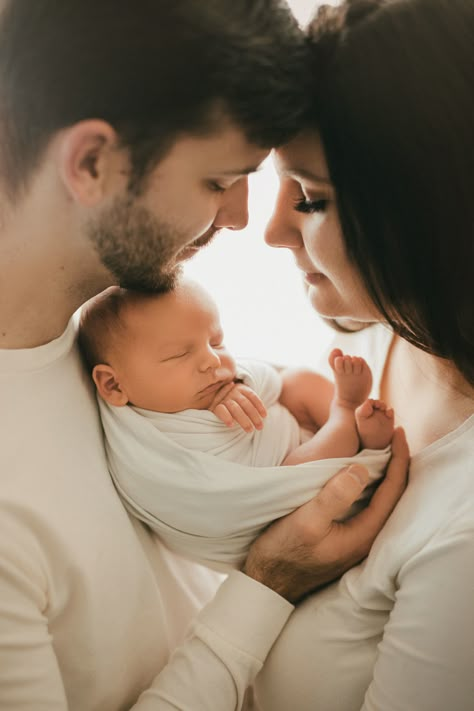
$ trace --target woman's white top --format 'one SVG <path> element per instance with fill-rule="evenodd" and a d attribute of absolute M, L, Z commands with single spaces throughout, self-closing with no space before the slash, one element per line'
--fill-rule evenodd
<path fill-rule="evenodd" d="M 458 428 L 412 457 L 408 488 L 365 561 L 345 574 L 341 580 L 308 599 L 297 608 L 272 651 L 257 681 L 258 698 L 264 711 L 429 711 L 472 711 L 474 707 L 474 420 L 474 415 Z M 366 356 L 375 376 L 373 396 L 377 397 L 383 366 L 392 336 L 390 332 L 378 326 L 353 335 L 341 336 L 338 343 L 344 350 Z"/>

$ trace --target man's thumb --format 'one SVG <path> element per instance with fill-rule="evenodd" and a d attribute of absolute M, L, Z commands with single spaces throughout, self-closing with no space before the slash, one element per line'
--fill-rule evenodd
<path fill-rule="evenodd" d="M 320 509 L 320 514 L 327 520 L 333 521 L 344 517 L 354 502 L 358 499 L 369 482 L 369 473 L 366 467 L 359 464 L 352 464 L 338 472 L 324 486 L 314 500 L 315 505 Z"/>

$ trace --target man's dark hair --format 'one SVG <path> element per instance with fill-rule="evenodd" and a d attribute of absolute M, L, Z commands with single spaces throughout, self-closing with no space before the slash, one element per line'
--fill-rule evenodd
<path fill-rule="evenodd" d="M 474 301 L 473 296 L 474 230 L 474 2 L 468 0 L 350 0 L 337 8 L 322 7 L 307 33 L 312 56 L 313 98 L 308 124 L 320 131 L 331 178 L 335 187 L 340 220 L 348 254 L 362 276 L 372 300 L 397 333 L 419 347 L 435 355 L 452 360 L 467 381 L 474 384 Z"/>
<path fill-rule="evenodd" d="M 134 180 L 139 182 L 181 132 L 200 134 L 212 130 L 217 105 L 242 128 L 249 140 L 265 148 L 285 142 L 299 127 L 307 93 L 303 87 L 306 54 L 303 34 L 283 0 L 78 0 L 6 0 L 0 19 L 0 178 L 12 198 L 25 185 L 54 133 L 79 121 L 92 118 L 104 119 L 115 128 L 123 145 L 130 149 Z"/>

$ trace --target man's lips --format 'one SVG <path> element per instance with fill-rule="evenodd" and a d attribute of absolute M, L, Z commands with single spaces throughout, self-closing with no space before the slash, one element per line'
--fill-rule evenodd
<path fill-rule="evenodd" d="M 183 261 L 187 260 L 191 258 L 196 254 L 204 247 L 208 245 L 214 238 L 217 234 L 219 230 L 212 228 L 205 233 L 205 234 L 186 246 L 178 253 L 177 257 L 177 261 Z"/>

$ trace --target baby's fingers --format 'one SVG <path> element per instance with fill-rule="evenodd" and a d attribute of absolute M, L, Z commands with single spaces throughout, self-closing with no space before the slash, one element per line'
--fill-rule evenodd
<path fill-rule="evenodd" d="M 266 409 L 263 403 L 258 395 L 254 391 L 246 387 L 240 388 L 240 394 L 247 398 L 247 400 L 251 403 L 258 414 L 262 417 L 266 417 L 267 413 Z M 250 412 L 246 413 L 250 416 Z M 242 404 L 240 400 L 238 401 Z"/>
<path fill-rule="evenodd" d="M 246 401 L 242 403 L 240 397 L 238 402 L 234 399 L 226 401 L 225 404 L 233 418 L 233 419 L 244 431 L 249 433 L 253 431 L 256 426 L 243 407 L 247 407 Z M 255 417 L 258 417 L 261 423 L 261 419 L 257 412 Z"/>
<path fill-rule="evenodd" d="M 213 410 L 214 413 L 226 426 L 231 427 L 235 421 L 233 416 L 230 412 L 228 408 L 228 403 L 219 403 Z"/>
<path fill-rule="evenodd" d="M 228 383 L 217 391 L 215 396 L 208 408 L 211 412 L 215 412 L 216 407 L 226 398 L 235 387 L 235 383 L 233 382 Z"/>
<path fill-rule="evenodd" d="M 258 397 L 250 390 L 243 392 L 240 390 L 233 399 L 235 406 L 236 404 L 241 411 L 241 413 L 239 422 L 245 431 L 249 432 L 255 429 L 259 430 L 263 428 L 263 423 L 262 416 L 266 416 L 266 410 Z M 236 415 L 237 409 L 231 409 L 231 411 L 236 419 L 237 419 Z M 260 414 L 264 411 L 264 415 Z"/>

